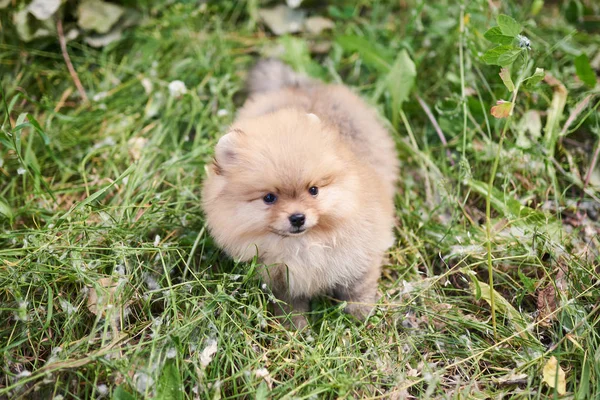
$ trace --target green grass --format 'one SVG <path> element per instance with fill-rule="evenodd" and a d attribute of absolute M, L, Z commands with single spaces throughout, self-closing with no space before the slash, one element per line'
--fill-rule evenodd
<path fill-rule="evenodd" d="M 337 26 L 331 33 L 275 38 L 255 19 L 257 2 L 213 2 L 204 9 L 192 4 L 138 6 L 145 19 L 104 49 L 92 49 L 79 40 L 69 42 L 68 51 L 91 103 L 82 103 L 55 39 L 19 43 L 7 15 L 0 15 L 0 77 L 3 109 L 0 154 L 0 398 L 265 398 L 369 398 L 528 399 L 561 398 L 542 379 L 543 366 L 553 355 L 566 373 L 567 398 L 600 399 L 600 283 L 598 250 L 600 179 L 591 157 L 599 145 L 598 84 L 593 89 L 578 80 L 573 60 L 584 52 L 598 69 L 600 44 L 598 6 L 592 1 L 549 2 L 534 16 L 531 2 L 503 2 L 502 10 L 490 10 L 488 1 L 456 2 L 403 1 L 361 1 L 320 8 L 307 7 L 310 13 L 331 18 Z M 307 332 L 290 332 L 267 314 L 272 297 L 261 290 L 254 264 L 235 264 L 216 248 L 204 227 L 199 190 L 214 145 L 244 101 L 244 74 L 260 54 L 283 54 L 283 58 L 295 67 L 327 81 L 345 82 L 378 107 L 397 140 L 402 169 L 397 199 L 397 240 L 381 280 L 381 298 L 377 314 L 362 325 L 326 299 L 316 300 Z M 519 90 L 512 118 L 499 120 L 489 114 L 497 100 L 511 98 L 499 77 L 500 67 L 485 65 L 480 56 L 493 45 L 482 36 L 501 11 L 523 24 L 524 34 L 531 39 L 530 66 L 543 68 L 566 87 L 563 93 L 545 82 Z M 385 78 L 403 48 L 417 65 L 417 80 L 400 114 L 397 93 L 390 92 Z M 415 94 L 430 108 L 448 143 L 445 148 Z M 189 92 L 178 99 L 169 96 L 168 83 L 183 80 Z M 589 102 L 563 134 L 568 117 L 588 95 Z M 552 102 L 557 94 L 567 93 L 565 109 Z M 573 21 L 574 4 L 588 13 Z M 339 38 L 344 35 L 360 45 L 356 50 Z M 330 45 L 324 53 L 309 52 L 318 44 Z M 498 165 L 491 191 L 488 186 L 495 161 Z M 495 325 L 489 302 L 494 299 Z M 148 93 L 141 82 L 152 82 Z M 546 122 L 554 114 L 555 125 Z"/>

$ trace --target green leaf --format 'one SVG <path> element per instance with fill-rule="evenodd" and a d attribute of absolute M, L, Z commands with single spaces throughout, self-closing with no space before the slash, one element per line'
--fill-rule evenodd
<path fill-rule="evenodd" d="M 504 14 L 500 14 L 497 18 L 497 22 L 500 29 L 503 35 L 509 36 L 514 38 L 521 32 L 522 28 L 520 24 L 510 16 Z"/>
<path fill-rule="evenodd" d="M 490 29 L 483 34 L 485 38 L 493 43 L 503 45 L 509 45 L 513 42 L 514 38 L 503 34 L 500 28 L 496 26 Z"/>
<path fill-rule="evenodd" d="M 499 74 L 504 84 L 509 91 L 512 92 L 516 89 L 513 82 L 511 78 L 510 71 L 508 68 L 502 68 L 500 73 Z"/>
<path fill-rule="evenodd" d="M 526 315 L 521 313 L 515 309 L 513 305 L 500 293 L 485 283 L 480 281 L 478 284 L 481 291 L 481 298 L 490 304 L 492 296 L 494 297 L 496 310 L 504 315 L 512 324 L 515 331 L 521 332 L 521 337 L 528 337 L 538 342 L 538 341 L 533 334 L 527 330 L 527 324 L 530 322 Z M 475 288 L 472 289 L 475 295 Z"/>
<path fill-rule="evenodd" d="M 2 198 L 0 198 L 0 216 L 3 216 L 2 215 L 7 218 L 10 222 L 12 225 L 12 219 L 13 221 L 14 214 L 11 208 L 8 203 Z"/>
<path fill-rule="evenodd" d="M 319 64 L 312 59 L 307 41 L 302 38 L 286 35 L 279 37 L 278 42 L 285 50 L 285 51 L 282 57 L 283 61 L 290 65 L 295 70 L 309 76 L 321 78 L 324 76 L 324 71 L 320 64 Z"/>
<path fill-rule="evenodd" d="M 497 61 L 498 65 L 503 66 L 508 66 L 512 64 L 522 52 L 522 49 L 514 49 L 512 50 L 504 53 L 499 56 Z"/>
<path fill-rule="evenodd" d="M 256 392 L 255 399 L 258 400 L 267 400 L 269 397 L 269 392 L 268 387 L 265 381 L 262 381 L 258 387 Z"/>
<path fill-rule="evenodd" d="M 530 278 L 525 275 L 521 270 L 522 269 L 518 269 L 518 275 L 520 280 L 524 287 L 527 291 L 530 294 L 535 292 L 535 286 L 536 280 Z"/>
<path fill-rule="evenodd" d="M 544 4 L 544 0 L 534 0 L 532 3 L 530 10 L 530 12 L 532 16 L 536 16 L 542 9 Z"/>
<path fill-rule="evenodd" d="M 482 57 L 483 61 L 490 65 L 499 65 L 498 60 L 500 56 L 515 49 L 515 47 L 508 45 L 501 45 L 490 49 L 486 51 Z"/>
<path fill-rule="evenodd" d="M 536 69 L 533 75 L 524 80 L 526 88 L 530 88 L 536 85 L 542 80 L 544 79 L 545 75 L 544 69 L 540 68 L 536 68 Z"/>
<path fill-rule="evenodd" d="M 112 400 L 135 400 L 135 397 L 124 389 L 122 388 L 124 387 L 120 386 L 115 389 L 113 393 Z"/>
<path fill-rule="evenodd" d="M 336 38 L 336 42 L 347 52 L 357 52 L 361 57 L 364 63 L 370 67 L 374 68 L 381 72 L 388 72 L 391 67 L 391 57 L 388 56 L 388 52 L 378 47 L 373 43 L 362 37 L 351 35 L 345 35 L 340 37 Z"/>
<path fill-rule="evenodd" d="M 386 87 L 390 94 L 392 99 L 392 104 L 393 112 L 397 114 L 401 107 L 403 102 L 407 100 L 414 83 L 416 76 L 416 69 L 414 64 L 407 51 L 403 49 L 399 53 L 386 78 Z"/>
<path fill-rule="evenodd" d="M 182 382 L 181 375 L 174 361 L 170 361 L 165 364 L 158 382 L 158 391 L 156 399 L 171 400 L 176 400 L 183 399 Z"/>
<path fill-rule="evenodd" d="M 585 53 L 583 53 L 575 58 L 574 62 L 576 70 L 576 73 L 580 80 L 590 87 L 594 87 L 596 85 L 597 81 L 596 75 L 590 64 L 588 57 Z"/>

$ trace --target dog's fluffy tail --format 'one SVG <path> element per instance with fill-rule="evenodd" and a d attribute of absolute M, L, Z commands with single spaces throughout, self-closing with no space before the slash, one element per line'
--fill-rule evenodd
<path fill-rule="evenodd" d="M 262 59 L 253 67 L 249 74 L 248 81 L 248 89 L 251 94 L 268 92 L 290 87 L 297 87 L 309 85 L 312 81 L 307 77 L 296 72 L 290 67 L 281 61 L 274 59 Z"/>

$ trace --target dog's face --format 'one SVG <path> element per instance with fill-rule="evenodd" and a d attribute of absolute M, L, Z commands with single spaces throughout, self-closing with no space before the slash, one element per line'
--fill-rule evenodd
<path fill-rule="evenodd" d="M 358 203 L 356 195 L 360 188 L 353 170 L 353 159 L 337 133 L 328 129 L 316 116 L 289 110 L 283 110 L 262 117 L 237 123 L 230 132 L 221 138 L 216 148 L 212 176 L 206 180 L 204 190 L 204 205 L 211 231 L 221 242 L 251 242 L 254 238 L 258 244 L 274 237 L 292 238 L 314 233 L 326 233 L 348 218 L 352 218 Z"/>

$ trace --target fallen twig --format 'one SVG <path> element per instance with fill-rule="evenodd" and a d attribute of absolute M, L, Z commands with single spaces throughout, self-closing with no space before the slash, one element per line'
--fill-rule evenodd
<path fill-rule="evenodd" d="M 59 18 L 57 21 L 57 31 L 62 54 L 70 74 L 81 97 L 85 104 L 89 102 L 86 92 L 71 61 L 67 50 L 66 41 L 63 30 L 62 22 Z"/>

